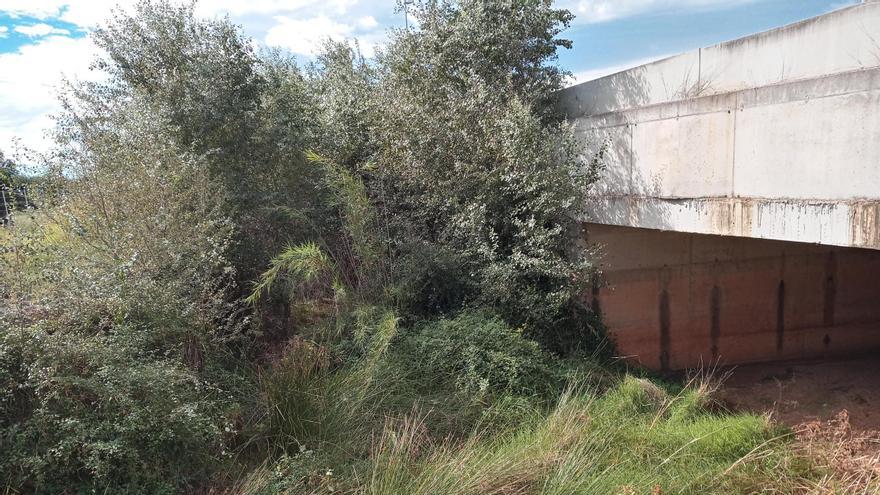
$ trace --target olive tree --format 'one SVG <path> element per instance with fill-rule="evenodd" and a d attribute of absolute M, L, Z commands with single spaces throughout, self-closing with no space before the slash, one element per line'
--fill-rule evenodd
<path fill-rule="evenodd" d="M 558 344 L 562 336 L 579 338 L 594 333 L 595 318 L 578 301 L 594 268 L 586 252 L 575 247 L 580 230 L 576 215 L 595 176 L 596 163 L 580 158 L 571 127 L 554 117 L 554 93 L 562 88 L 566 74 L 556 63 L 557 51 L 571 44 L 558 36 L 573 16 L 543 0 L 509 0 L 497 2 L 465 0 L 419 3 L 412 12 L 420 27 L 414 30 L 398 30 L 377 61 L 380 79 L 376 95 L 376 114 L 372 126 L 375 154 L 387 196 L 382 203 L 393 213 L 394 241 L 401 253 L 399 271 L 404 299 L 420 310 L 447 311 L 469 304 L 492 308 L 510 322 Z"/>

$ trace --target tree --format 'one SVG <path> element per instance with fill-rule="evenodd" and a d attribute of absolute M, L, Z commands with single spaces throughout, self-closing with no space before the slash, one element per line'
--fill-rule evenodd
<path fill-rule="evenodd" d="M 2 151 L 0 151 L 0 186 L 10 187 L 19 182 L 20 176 L 15 162 L 10 159 L 6 158 Z"/>
<path fill-rule="evenodd" d="M 566 74 L 555 64 L 558 48 L 571 46 L 569 41 L 556 38 L 572 19 L 570 12 L 551 8 L 550 2 L 535 0 L 510 0 L 498 2 L 466 0 L 420 3 L 415 9 L 419 30 L 398 30 L 378 61 L 381 78 L 377 91 L 376 116 L 372 129 L 376 150 L 374 157 L 381 171 L 395 230 L 393 235 L 408 274 L 403 292 L 412 295 L 411 306 L 440 312 L 471 304 L 492 308 L 513 324 L 546 336 L 564 326 L 576 333 L 596 322 L 578 300 L 593 272 L 589 257 L 575 246 L 580 229 L 576 215 L 595 176 L 595 164 L 579 157 L 571 127 L 554 119 L 553 102 L 555 92 L 561 89 Z"/>
<path fill-rule="evenodd" d="M 60 135 L 72 155 L 82 150 L 96 150 L 95 144 L 110 136 L 119 114 L 137 111 L 132 118 L 159 122 L 154 130 L 163 134 L 178 152 L 195 154 L 225 201 L 221 210 L 236 223 L 232 255 L 240 283 L 252 280 L 274 253 L 289 242 L 302 242 L 326 226 L 333 229 L 332 219 L 323 213 L 323 202 L 314 200 L 324 194 L 318 170 L 305 161 L 304 151 L 313 145 L 317 134 L 313 103 L 303 74 L 291 57 L 277 52 L 258 53 L 251 42 L 229 19 L 201 19 L 195 15 L 193 4 L 176 5 L 170 1 L 140 1 L 130 13 L 118 11 L 93 36 L 98 46 L 107 53 L 94 65 L 108 76 L 100 83 L 79 83 L 67 93 Z M 90 156 L 69 156 L 66 162 L 78 164 L 95 163 Z"/>
<path fill-rule="evenodd" d="M 343 42 L 328 41 L 323 46 L 314 63 L 309 66 L 309 83 L 320 129 L 316 145 L 326 157 L 352 171 L 370 160 L 375 150 L 371 132 L 377 116 L 375 92 L 380 77 L 378 68 L 368 63 L 360 52 L 358 46 Z"/>

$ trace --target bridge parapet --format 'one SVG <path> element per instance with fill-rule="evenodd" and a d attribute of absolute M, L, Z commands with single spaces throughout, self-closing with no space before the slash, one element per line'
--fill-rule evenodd
<path fill-rule="evenodd" d="M 585 212 L 586 222 L 673 231 L 761 238 L 880 249 L 880 2 L 869 2 L 781 28 L 690 52 L 566 89 L 561 95 L 561 107 L 575 124 L 586 154 L 607 146 L 607 167 Z"/>

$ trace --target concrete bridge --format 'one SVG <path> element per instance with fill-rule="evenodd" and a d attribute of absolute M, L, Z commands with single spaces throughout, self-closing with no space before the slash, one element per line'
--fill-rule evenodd
<path fill-rule="evenodd" d="M 583 140 L 586 155 L 606 149 L 606 169 L 585 211 L 590 240 L 605 247 L 604 283 L 593 290 L 593 303 L 601 308 L 623 354 L 644 365 L 664 369 L 797 358 L 813 358 L 880 350 L 880 1 L 870 1 L 785 27 L 689 52 L 569 88 L 561 94 L 561 106 Z"/>

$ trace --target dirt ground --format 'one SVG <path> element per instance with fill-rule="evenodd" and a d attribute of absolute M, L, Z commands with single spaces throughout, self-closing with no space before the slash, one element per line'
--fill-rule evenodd
<path fill-rule="evenodd" d="M 771 414 L 772 418 L 791 427 L 803 449 L 811 453 L 819 452 L 825 462 L 849 485 L 852 492 L 874 493 L 880 476 L 880 355 L 876 357 L 818 362 L 776 363 L 746 365 L 722 371 L 724 379 L 719 398 L 731 409 Z"/>
<path fill-rule="evenodd" d="M 791 426 L 814 421 L 826 421 L 836 418 L 843 410 L 847 411 L 852 430 L 857 432 L 880 431 L 880 356 L 868 358 L 818 362 L 776 363 L 744 365 L 721 372 L 727 375 L 721 391 L 721 399 L 734 409 L 765 412 L 770 412 L 776 420 Z"/>

